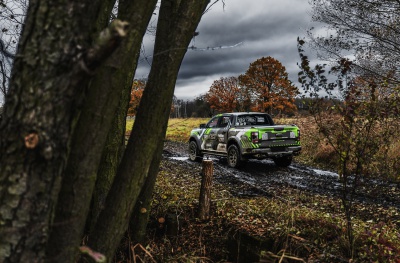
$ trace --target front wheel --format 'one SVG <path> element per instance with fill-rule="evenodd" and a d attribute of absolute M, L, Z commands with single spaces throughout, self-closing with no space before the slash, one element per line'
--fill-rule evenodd
<path fill-rule="evenodd" d="M 228 157 L 227 155 L 228 166 L 232 167 L 233 168 L 238 168 L 242 166 L 244 162 L 241 159 L 241 155 L 239 150 L 237 146 L 235 145 L 231 145 L 228 149 Z"/>
<path fill-rule="evenodd" d="M 275 158 L 273 159 L 276 165 L 280 167 L 287 167 L 291 164 L 292 160 L 292 156 L 290 155 L 286 156 L 280 157 L 279 158 Z"/>
<path fill-rule="evenodd" d="M 195 161 L 199 162 L 203 159 L 203 155 L 201 154 L 196 142 L 194 141 L 190 141 L 189 146 L 189 158 L 191 161 Z"/>

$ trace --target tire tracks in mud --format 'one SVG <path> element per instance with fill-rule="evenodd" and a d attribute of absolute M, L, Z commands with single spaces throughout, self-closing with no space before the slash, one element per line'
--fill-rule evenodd
<path fill-rule="evenodd" d="M 204 157 L 214 160 L 214 179 L 219 183 L 229 186 L 231 192 L 234 196 L 245 197 L 251 197 L 262 196 L 280 198 L 279 194 L 283 189 L 288 188 L 306 192 L 310 194 L 316 194 L 330 198 L 340 198 L 341 194 L 342 185 L 337 174 L 330 171 L 325 171 L 295 163 L 286 168 L 278 167 L 271 160 L 251 160 L 242 169 L 236 169 L 228 167 L 224 158 Z M 354 199 L 357 203 L 365 205 L 371 205 L 384 208 L 395 208 L 400 213 L 400 184 L 374 179 L 362 178 L 358 187 Z M 167 159 L 175 159 L 177 165 L 182 165 L 188 167 L 185 169 L 201 169 L 201 163 L 195 163 L 188 160 L 187 145 L 183 143 L 178 143 L 168 142 L 165 146 L 163 156 Z"/>

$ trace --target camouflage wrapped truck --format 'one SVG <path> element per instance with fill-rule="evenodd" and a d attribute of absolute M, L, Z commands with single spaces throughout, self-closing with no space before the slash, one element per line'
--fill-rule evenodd
<path fill-rule="evenodd" d="M 293 156 L 299 154 L 301 150 L 300 139 L 300 129 L 295 125 L 275 125 L 270 115 L 265 113 L 249 112 L 239 112 L 237 113 L 227 113 L 216 115 L 206 124 L 201 124 L 199 128 L 192 130 L 189 139 L 189 158 L 193 161 L 198 161 L 202 160 L 204 154 L 226 157 L 230 167 L 239 167 L 250 159 L 262 159 L 269 158 L 273 160 L 277 166 L 287 167 L 291 164 Z"/>

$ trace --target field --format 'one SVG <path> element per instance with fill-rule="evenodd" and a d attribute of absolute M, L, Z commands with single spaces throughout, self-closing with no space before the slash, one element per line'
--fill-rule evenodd
<path fill-rule="evenodd" d="M 203 123 L 208 123 L 206 122 L 210 119 L 194 118 L 185 118 L 187 119 L 179 118 L 170 118 L 168 123 L 168 127 L 166 135 L 166 140 L 181 142 L 185 142 L 189 139 L 190 131 L 194 128 L 199 127 L 199 125 Z M 133 120 L 131 119 L 127 121 L 127 134 L 132 128 L 133 124 Z"/>
<path fill-rule="evenodd" d="M 343 213 L 343 208 L 339 199 L 323 195 L 313 195 L 300 190 L 286 187 L 277 187 L 272 196 L 238 197 L 233 193 L 244 190 L 243 185 L 237 182 L 228 183 L 232 178 L 223 167 L 221 174 L 215 174 L 215 183 L 213 193 L 213 213 L 211 221 L 203 222 L 196 220 L 195 210 L 200 187 L 200 164 L 181 162 L 166 159 L 162 161 L 154 193 L 152 216 L 149 226 L 149 242 L 146 253 L 153 256 L 159 262 L 224 262 L 232 258 L 232 252 L 225 247 L 228 233 L 245 233 L 274 239 L 276 244 L 265 252 L 265 262 L 348 262 L 349 246 L 346 242 L 346 224 Z M 387 209 L 378 205 L 361 205 L 357 205 L 353 221 L 356 240 L 356 254 L 351 262 L 399 262 L 399 257 L 394 254 L 400 252 L 398 209 L 394 207 Z M 296 118 L 275 119 L 276 124 L 296 124 L 302 131 L 302 153 L 294 158 L 296 162 L 306 166 L 320 167 L 335 171 L 338 163 L 335 152 L 318 132 L 317 127 L 309 116 Z M 166 142 L 181 142 L 182 149 L 186 149 L 186 144 L 191 130 L 202 123 L 206 123 L 209 119 L 169 119 Z M 171 227 L 167 221 L 176 217 L 180 226 L 180 233 L 170 233 Z M 389 160 L 399 158 L 395 149 L 400 149 L 399 142 L 392 144 L 392 151 L 388 156 Z M 166 229 L 160 232 L 160 226 L 157 222 L 160 217 L 167 218 Z M 127 133 L 131 129 L 133 121 L 129 121 Z"/>
<path fill-rule="evenodd" d="M 276 124 L 294 124 L 298 126 L 302 133 L 301 137 L 302 151 L 300 155 L 296 157 L 297 161 L 304 164 L 333 170 L 337 169 L 338 161 L 337 155 L 333 149 L 318 131 L 318 128 L 311 117 L 299 116 L 301 117 L 287 118 L 275 118 L 274 120 Z M 191 129 L 199 127 L 201 123 L 206 123 L 210 118 L 171 118 L 169 120 L 165 140 L 170 141 L 183 142 L 187 142 Z M 384 158 L 384 162 L 388 163 L 387 168 L 391 178 L 400 179 L 400 175 L 398 172 L 400 169 L 400 132 L 398 132 L 397 137 L 393 139 L 393 142 L 388 149 L 380 149 L 381 157 Z M 129 134 L 133 124 L 133 120 L 128 120 L 127 125 L 127 134 Z M 383 162 L 380 160 L 376 160 L 377 166 L 375 172 L 382 170 L 379 166 L 379 162 Z M 379 130 L 374 133 L 379 134 Z"/>
<path fill-rule="evenodd" d="M 346 237 L 346 225 L 340 200 L 323 194 L 315 194 L 299 189 L 278 184 L 273 190 L 269 189 L 266 193 L 253 196 L 237 194 L 251 192 L 254 187 L 236 180 L 237 172 L 226 168 L 217 162 L 214 166 L 214 180 L 212 194 L 212 215 L 210 221 L 201 221 L 196 218 L 196 214 L 201 182 L 201 164 L 197 163 L 170 160 L 166 158 L 163 160 L 154 193 L 152 213 L 153 222 L 150 226 L 148 251 L 157 258 L 156 262 L 331 262 L 349 262 L 349 247 Z M 400 221 L 395 222 L 399 212 L 395 207 L 386 208 L 374 205 L 358 205 L 353 217 L 356 253 L 352 262 L 399 262 L 392 260 L 400 259 L 394 253 L 400 252 L 399 233 L 398 228 Z M 156 223 L 158 218 L 168 218 L 161 233 Z M 262 261 L 249 260 L 255 253 L 261 253 Z M 181 226 L 177 232 L 169 230 L 177 225 Z M 233 243 L 233 247 L 226 246 Z"/>

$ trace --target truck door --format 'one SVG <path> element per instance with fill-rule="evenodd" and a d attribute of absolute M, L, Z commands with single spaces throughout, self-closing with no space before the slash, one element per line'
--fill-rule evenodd
<path fill-rule="evenodd" d="M 205 132 L 203 133 L 202 138 L 203 144 L 202 142 L 201 149 L 204 150 L 216 150 L 217 146 L 217 136 L 218 124 L 220 117 L 221 116 L 217 116 L 217 117 L 212 118 L 207 124 L 205 128 Z"/>
<path fill-rule="evenodd" d="M 218 126 L 217 135 L 217 139 L 218 141 L 216 150 L 219 152 L 225 152 L 228 150 L 226 149 L 228 138 L 228 131 L 230 128 L 233 116 L 223 116 L 219 119 Z"/>

